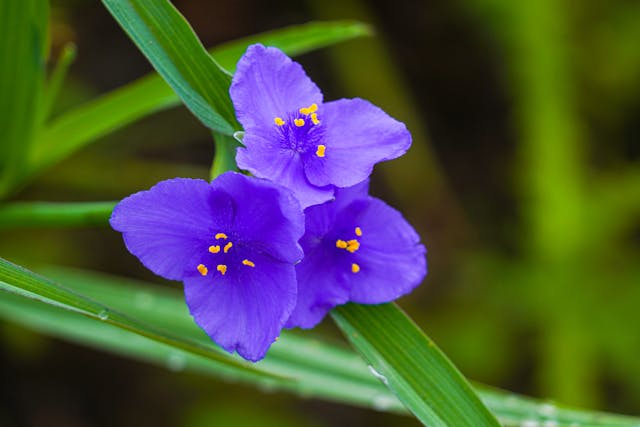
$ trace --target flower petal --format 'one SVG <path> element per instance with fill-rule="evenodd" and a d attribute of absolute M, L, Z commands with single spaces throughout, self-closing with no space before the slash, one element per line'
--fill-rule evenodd
<path fill-rule="evenodd" d="M 239 167 L 250 172 L 257 177 L 268 179 L 281 185 L 292 191 L 303 208 L 325 202 L 333 197 L 334 191 L 332 187 L 319 187 L 312 184 L 308 181 L 305 175 L 302 162 L 299 154 L 292 150 L 285 150 L 278 146 L 274 139 L 270 139 L 259 134 L 250 134 L 246 133 L 244 139 L 245 148 L 237 148 L 236 160 Z"/>
<path fill-rule="evenodd" d="M 301 66 L 293 61 L 277 48 L 263 46 L 258 43 L 249 47 L 238 63 L 230 90 L 230 94 L 235 108 L 238 119 L 246 131 L 267 126 L 274 126 L 274 118 L 282 117 L 303 107 L 307 107 L 314 103 L 318 104 L 322 103 L 322 94 L 318 88 L 309 78 Z"/>
<path fill-rule="evenodd" d="M 358 212 L 352 220 L 352 225 L 361 228 L 362 236 L 358 238 L 361 247 L 354 253 L 353 261 L 360 266 L 360 272 L 352 274 L 349 300 L 357 303 L 376 304 L 388 302 L 408 293 L 421 283 L 427 272 L 425 253 L 426 249 L 420 242 L 420 238 L 413 228 L 398 211 L 377 198 L 370 198 L 355 201 L 348 207 L 349 211 Z"/>
<path fill-rule="evenodd" d="M 251 254 L 251 258 L 256 267 L 240 266 L 230 266 L 225 277 L 214 280 L 208 275 L 219 274 L 211 270 L 207 276 L 196 274 L 194 265 L 184 280 L 186 301 L 194 320 L 214 341 L 227 351 L 231 352 L 236 351 L 244 358 L 255 362 L 263 358 L 268 349 L 278 336 L 294 306 L 296 298 L 296 285 L 295 270 L 292 264 L 281 262 L 265 255 Z M 243 269 L 237 272 L 230 268 Z"/>
<path fill-rule="evenodd" d="M 330 202 L 319 206 L 315 206 L 306 210 L 306 231 L 301 243 L 305 251 L 305 257 L 296 267 L 298 286 L 297 301 L 294 309 L 285 326 L 289 328 L 299 327 L 306 329 L 315 327 L 334 306 L 347 302 L 349 294 L 349 288 L 344 281 L 337 279 L 342 276 L 340 260 L 336 258 L 335 248 L 327 248 L 322 239 L 330 230 L 334 224 L 338 210 L 334 209 L 335 202 Z"/>
<path fill-rule="evenodd" d="M 228 172 L 219 176 L 212 183 L 212 187 L 233 195 L 235 216 L 233 222 L 233 228 L 236 233 L 243 236 L 244 242 L 280 260 L 292 263 L 299 261 L 303 255 L 302 249 L 297 242 L 304 233 L 304 216 L 298 201 L 288 189 L 269 181 L 245 176 L 236 172 Z"/>
<path fill-rule="evenodd" d="M 141 261 L 148 269 L 165 278 L 173 280 L 182 280 L 185 266 L 206 244 L 206 239 L 215 229 L 227 229 L 233 216 L 233 210 L 230 197 L 226 194 L 215 190 L 204 180 L 178 178 L 160 182 L 149 190 L 136 193 L 122 200 L 115 208 L 110 219 L 111 227 L 122 233 L 127 249 Z"/>
<path fill-rule="evenodd" d="M 332 184 L 341 187 L 353 186 L 365 179 L 371 174 L 374 164 L 399 157 L 407 151 L 411 143 L 411 135 L 404 124 L 392 118 L 379 108 L 367 101 L 357 98 L 355 99 L 344 99 L 323 104 L 321 118 L 326 129 L 324 158 L 309 153 L 304 159 L 305 173 L 311 183 L 320 186 Z"/>

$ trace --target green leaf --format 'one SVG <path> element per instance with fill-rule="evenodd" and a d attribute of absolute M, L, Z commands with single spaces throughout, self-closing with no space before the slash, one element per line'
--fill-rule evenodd
<path fill-rule="evenodd" d="M 81 344 L 164 366 L 173 370 L 187 370 L 273 389 L 283 390 L 309 397 L 314 397 L 387 411 L 407 413 L 405 408 L 369 370 L 360 357 L 348 349 L 311 338 L 309 333 L 302 335 L 285 331 L 258 367 L 277 376 L 273 378 L 238 370 L 180 349 L 148 339 L 100 321 L 14 295 L 6 294 L 0 296 L 0 316 L 33 329 Z M 40 270 L 76 292 L 97 300 L 124 314 L 186 338 L 206 344 L 209 340 L 195 325 L 188 314 L 181 293 L 174 290 L 127 279 L 59 267 L 47 267 Z M 572 410 L 493 389 L 476 386 L 484 401 L 505 425 L 520 426 L 524 421 L 555 422 L 557 427 L 567 427 L 576 421 L 581 426 L 637 426 L 638 419 L 599 413 Z"/>
<path fill-rule="evenodd" d="M 152 74 L 139 79 L 129 84 L 85 104 L 59 117 L 48 126 L 33 147 L 29 165 L 31 173 L 36 173 L 50 165 L 61 160 L 97 139 L 153 113 L 173 107 L 180 103 L 180 99 L 158 74 Z M 256 42 L 278 47 L 291 56 L 366 35 L 370 33 L 368 27 L 358 22 L 338 21 L 311 23 L 268 32 L 226 43 L 211 50 L 211 53 L 225 69 L 232 71 L 240 57 L 249 45 Z"/>
<path fill-rule="evenodd" d="M 47 28 L 48 4 L 46 0 L 23 0 L 21 1 L 0 1 L 0 171 L 0 197 L 4 196 L 23 172 L 25 160 L 29 146 L 37 130 L 38 124 L 38 108 L 42 92 L 47 41 Z"/>
<path fill-rule="evenodd" d="M 41 106 L 39 109 L 40 123 L 44 123 L 49 116 L 66 77 L 69 68 L 75 59 L 76 55 L 76 47 L 74 43 L 68 43 L 63 46 L 52 73 L 47 82 L 43 92 L 43 101 Z"/>
<path fill-rule="evenodd" d="M 498 422 L 483 404 L 464 377 L 427 336 L 394 304 L 370 305 L 347 304 L 332 311 L 333 318 L 352 344 L 370 364 L 372 370 L 422 423 L 431 427 L 442 426 L 468 426 L 472 427 L 499 426 Z"/>
<path fill-rule="evenodd" d="M 187 339 L 181 336 L 166 332 L 124 315 L 108 306 L 71 291 L 54 282 L 0 258 L 0 290 L 31 299 L 89 317 L 134 333 L 160 343 L 168 345 L 201 356 L 237 369 L 255 371 L 255 375 L 270 375 L 257 370 L 249 364 L 228 358 L 216 347 Z"/>
<path fill-rule="evenodd" d="M 102 0 L 105 6 L 158 72 L 180 97 L 184 103 L 203 124 L 213 130 L 228 135 L 239 129 L 228 91 L 231 81 L 231 75 L 224 70 L 218 64 L 207 52 L 183 16 L 166 0 L 147 1 L 143 0 Z"/>
<path fill-rule="evenodd" d="M 75 227 L 106 226 L 116 202 L 59 203 L 39 202 L 19 202 L 0 205 L 0 230 L 4 229 L 46 227 L 66 227 L 71 226 Z"/>

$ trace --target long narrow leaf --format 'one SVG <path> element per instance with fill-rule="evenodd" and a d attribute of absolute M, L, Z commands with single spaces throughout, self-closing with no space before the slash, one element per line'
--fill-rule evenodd
<path fill-rule="evenodd" d="M 427 336 L 400 310 L 393 304 L 370 306 L 348 304 L 333 311 L 333 317 L 351 343 L 371 365 L 372 369 L 417 418 L 429 426 L 467 426 L 471 427 L 498 426 L 498 422 L 483 404 L 464 377 Z"/>
<path fill-rule="evenodd" d="M 62 115 L 50 124 L 35 143 L 29 165 L 31 173 L 35 173 L 52 164 L 68 156 L 79 149 L 107 134 L 130 124 L 150 114 L 176 106 L 180 103 L 180 99 L 158 74 L 151 74 L 89 102 Z M 321 22 L 289 27 L 230 42 L 214 48 L 209 51 L 223 68 L 232 73 L 239 58 L 249 45 L 256 42 L 278 47 L 289 55 L 294 56 L 316 49 L 370 34 L 368 27 L 358 22 Z"/>
<path fill-rule="evenodd" d="M 280 339 L 271 349 L 266 359 L 258 364 L 260 368 L 276 375 L 287 376 L 287 380 L 254 375 L 250 372 L 233 369 L 185 351 L 153 341 L 99 321 L 12 295 L 3 295 L 0 299 L 0 316 L 45 333 L 86 345 L 161 365 L 174 370 L 190 370 L 273 389 L 285 390 L 310 397 L 314 397 L 387 411 L 400 412 L 406 411 L 400 402 L 371 373 L 360 357 L 347 349 L 318 341 L 306 335 L 283 333 Z M 98 300 L 121 312 L 162 329 L 170 330 L 175 334 L 205 343 L 209 340 L 194 324 L 187 312 L 181 294 L 173 290 L 126 279 L 57 267 L 48 267 L 41 270 L 74 291 Z M 483 387 L 477 386 L 482 399 L 505 426 L 519 426 L 526 422 L 553 425 L 557 427 L 596 426 L 637 427 L 640 420 L 621 416 L 573 410 Z"/>
<path fill-rule="evenodd" d="M 37 202 L 22 202 L 0 205 L 0 229 L 28 228 L 41 227 L 60 227 L 71 226 L 76 227 L 99 226 L 106 226 L 116 202 L 59 203 Z"/>
<path fill-rule="evenodd" d="M 38 126 L 38 108 L 43 86 L 47 33 L 48 2 L 43 0 L 0 1 L 0 183 L 0 197 L 6 194 L 22 172 L 27 152 Z"/>
<path fill-rule="evenodd" d="M 228 91 L 232 78 L 207 52 L 185 19 L 168 0 L 147 1 L 143 0 L 102 0 L 105 6 L 158 72 L 180 97 L 184 103 L 198 119 L 211 129 L 227 135 L 232 135 L 234 131 L 239 130 Z"/>
<path fill-rule="evenodd" d="M 223 354 L 219 349 L 212 346 L 188 340 L 176 335 L 162 331 L 122 314 L 108 306 L 101 304 L 61 286 L 54 282 L 37 275 L 21 267 L 0 258 L 0 290 L 35 300 L 98 320 L 145 337 L 158 342 L 172 346 L 238 369 L 255 371 L 256 374 L 263 374 L 250 365 L 230 358 Z"/>

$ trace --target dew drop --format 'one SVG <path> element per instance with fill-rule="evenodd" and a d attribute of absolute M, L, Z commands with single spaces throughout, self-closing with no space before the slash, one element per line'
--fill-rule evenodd
<path fill-rule="evenodd" d="M 521 423 L 520 427 L 540 427 L 540 423 L 538 421 L 534 420 L 526 420 Z"/>
<path fill-rule="evenodd" d="M 177 372 L 181 371 L 185 368 L 186 364 L 186 360 L 185 356 L 179 353 L 171 353 L 167 359 L 167 368 L 173 372 Z"/>
<path fill-rule="evenodd" d="M 373 366 L 369 365 L 368 366 L 368 367 L 373 376 L 380 380 L 381 381 L 386 385 L 388 385 L 388 379 L 383 375 L 376 370 Z"/>
<path fill-rule="evenodd" d="M 543 423 L 543 427 L 558 427 L 558 422 L 554 420 L 548 420 Z"/>
<path fill-rule="evenodd" d="M 372 405 L 373 409 L 380 411 L 385 411 L 389 409 L 394 405 L 396 401 L 392 396 L 386 395 L 377 395 L 372 398 Z"/>
<path fill-rule="evenodd" d="M 98 313 L 98 316 L 100 320 L 105 321 L 109 318 L 109 310 L 105 309 Z"/>
<path fill-rule="evenodd" d="M 538 410 L 539 414 L 546 416 L 552 416 L 556 413 L 557 409 L 553 404 L 546 403 L 541 405 L 540 406 Z"/>

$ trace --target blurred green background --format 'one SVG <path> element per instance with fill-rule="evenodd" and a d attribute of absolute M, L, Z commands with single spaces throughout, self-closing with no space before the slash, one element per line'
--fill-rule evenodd
<path fill-rule="evenodd" d="M 378 34 L 298 58 L 325 93 L 325 99 L 356 96 L 367 98 L 409 125 L 415 144 L 404 158 L 376 167 L 372 191 L 405 213 L 427 244 L 430 273 L 422 287 L 399 302 L 469 378 L 518 392 L 578 405 L 626 413 L 640 413 L 640 79 L 640 2 L 623 0 L 555 1 L 468 0 L 279 2 L 182 0 L 174 2 L 207 46 L 270 29 L 312 20 L 355 18 L 372 24 Z M 417 420 L 260 390 L 151 366 L 41 336 L 4 321 L 0 325 L 0 424 L 33 426 L 302 426 L 417 425 Z M 151 116 L 115 133 L 48 170 L 12 199 L 57 201 L 114 200 L 174 176 L 207 177 L 214 146 L 208 132 L 184 107 Z M 54 115 L 152 71 L 150 66 L 99 2 L 53 0 L 50 30 L 53 63 L 66 42 L 75 42 L 79 51 L 54 110 Z M 0 255 L 27 265 L 56 263 L 142 278 L 166 286 L 179 286 L 150 275 L 124 248 L 120 235 L 107 229 L 0 231 Z M 340 337 L 328 319 L 316 333 Z"/>

